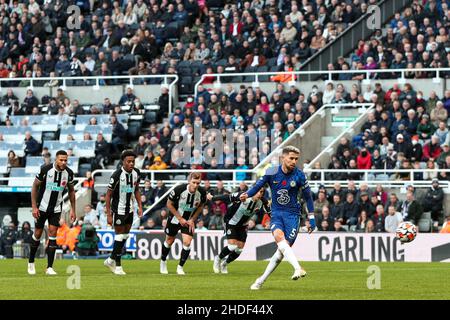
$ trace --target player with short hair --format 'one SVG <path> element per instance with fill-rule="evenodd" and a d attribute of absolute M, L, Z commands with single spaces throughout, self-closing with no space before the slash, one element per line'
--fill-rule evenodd
<path fill-rule="evenodd" d="M 299 230 L 300 218 L 302 206 L 298 199 L 299 190 L 301 189 L 303 197 L 306 201 L 310 226 L 307 232 L 311 233 L 315 229 L 314 208 L 313 200 L 308 182 L 305 173 L 296 167 L 300 154 L 300 150 L 292 146 L 283 148 L 282 155 L 282 164 L 276 167 L 269 168 L 266 172 L 248 192 L 241 195 L 241 201 L 245 201 L 249 197 L 254 196 L 265 184 L 269 184 L 271 190 L 272 200 L 272 212 L 270 228 L 278 247 L 278 249 L 270 261 L 263 275 L 255 281 L 251 288 L 253 290 L 259 290 L 268 277 L 276 268 L 284 257 L 294 268 L 293 281 L 306 276 L 306 271 L 301 268 L 295 255 L 291 247 L 295 241 Z"/>
<path fill-rule="evenodd" d="M 114 225 L 115 234 L 113 250 L 110 256 L 104 261 L 104 265 L 110 269 L 115 275 L 126 275 L 121 265 L 121 257 L 123 248 L 126 244 L 133 221 L 134 209 L 134 201 L 138 202 L 138 216 L 142 217 L 143 212 L 139 185 L 140 179 L 140 171 L 135 166 L 136 154 L 132 151 L 126 150 L 121 153 L 122 167 L 112 174 L 106 195 L 106 199 L 105 212 L 107 216 L 107 221 L 108 225 Z"/>
<path fill-rule="evenodd" d="M 70 215 L 72 222 L 76 220 L 74 181 L 74 175 L 72 170 L 67 166 L 68 158 L 67 152 L 63 150 L 57 151 L 54 163 L 42 166 L 34 181 L 31 192 L 32 212 L 35 222 L 35 231 L 32 237 L 28 267 L 28 274 L 32 275 L 36 274 L 35 265 L 35 256 L 40 244 L 40 241 L 45 223 L 48 219 L 49 239 L 47 249 L 47 256 L 48 262 L 46 272 L 47 275 L 55 275 L 57 274 L 53 268 L 54 257 L 57 246 L 56 240 L 60 217 L 62 212 L 64 190 L 68 189 L 69 199 L 71 204 Z"/>
<path fill-rule="evenodd" d="M 165 230 L 166 236 L 164 244 L 162 248 L 162 255 L 160 265 L 160 273 L 164 274 L 168 273 L 166 260 L 179 229 L 181 231 L 183 246 L 181 253 L 179 264 L 177 267 L 177 274 L 181 275 L 185 275 L 183 267 L 190 254 L 191 244 L 195 227 L 195 223 L 206 202 L 206 191 L 200 186 L 201 182 L 201 174 L 197 172 L 191 172 L 188 177 L 188 183 L 184 183 L 174 188 L 170 194 L 167 203 L 167 207 L 170 212 Z"/>
<path fill-rule="evenodd" d="M 214 260 L 213 269 L 215 273 L 228 273 L 227 269 L 227 265 L 238 258 L 242 251 L 245 245 L 247 237 L 247 226 L 248 222 L 253 215 L 261 210 L 264 211 L 270 215 L 270 207 L 269 202 L 264 196 L 265 189 L 261 188 L 252 198 L 248 198 L 243 202 L 240 201 L 240 195 L 244 192 L 237 192 L 232 194 L 211 196 L 211 194 L 207 195 L 208 200 L 213 201 L 221 200 L 228 204 L 228 209 L 224 218 L 225 224 L 225 231 L 228 243 L 228 245 L 223 248 L 219 255 L 215 256 Z"/>

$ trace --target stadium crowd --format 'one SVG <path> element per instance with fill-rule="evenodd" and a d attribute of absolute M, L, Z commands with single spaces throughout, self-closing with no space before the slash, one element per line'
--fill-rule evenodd
<path fill-rule="evenodd" d="M 0 73 L 3 78 L 25 77 L 111 75 L 134 74 L 172 74 L 178 72 L 188 78 L 211 72 L 236 72 L 240 70 L 255 70 L 260 67 L 276 67 L 275 70 L 283 70 L 285 63 L 292 60 L 297 68 L 360 17 L 375 0 L 333 1 L 261 1 L 185 0 L 168 1 L 140 0 L 64 1 L 60 0 L 50 1 L 29 0 L 24 2 L 3 0 L 0 4 L 0 13 L 4 22 L 0 28 L 3 37 L 0 41 Z M 67 14 L 67 7 L 72 4 L 79 6 L 82 12 L 79 17 Z M 183 65 L 193 67 L 193 73 L 184 73 L 179 66 L 179 62 L 188 62 Z M 15 86 L 21 83 L 12 82 Z"/>

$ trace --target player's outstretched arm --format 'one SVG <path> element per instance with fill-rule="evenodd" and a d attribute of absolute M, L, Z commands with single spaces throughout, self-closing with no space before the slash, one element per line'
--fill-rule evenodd
<path fill-rule="evenodd" d="M 207 199 L 211 201 L 222 201 L 226 203 L 230 203 L 240 201 L 240 195 L 244 192 L 236 192 L 236 193 L 220 195 L 212 196 L 209 192 L 207 195 Z"/>
<path fill-rule="evenodd" d="M 259 179 L 252 188 L 245 193 L 248 197 L 253 197 L 261 188 L 265 186 L 265 184 L 269 182 L 269 178 L 271 175 L 266 173 L 266 174 Z M 242 198 L 241 196 L 241 200 L 242 202 Z"/>
<path fill-rule="evenodd" d="M 182 226 L 186 226 L 187 222 L 178 211 L 175 207 L 173 202 L 169 199 L 168 201 L 167 199 L 167 207 L 171 213 L 175 216 Z"/>
<path fill-rule="evenodd" d="M 40 186 L 42 182 L 36 178 L 33 183 L 32 188 L 31 194 L 32 212 L 33 216 L 35 219 L 39 218 L 39 210 L 37 206 L 38 191 Z"/>

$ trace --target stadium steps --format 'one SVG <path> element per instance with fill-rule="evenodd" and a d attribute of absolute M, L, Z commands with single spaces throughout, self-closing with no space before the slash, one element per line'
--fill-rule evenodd
<path fill-rule="evenodd" d="M 335 138 L 334 136 L 322 136 L 321 139 L 321 148 L 322 150 L 329 146 Z"/>

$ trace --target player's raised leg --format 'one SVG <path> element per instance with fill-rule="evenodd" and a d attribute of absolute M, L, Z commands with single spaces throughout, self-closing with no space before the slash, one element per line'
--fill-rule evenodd
<path fill-rule="evenodd" d="M 276 269 L 283 259 L 283 255 L 280 250 L 277 249 L 275 253 L 271 258 L 268 265 L 265 270 L 262 276 L 257 279 L 256 280 L 251 286 L 252 291 L 253 290 L 259 290 L 272 272 Z"/>

